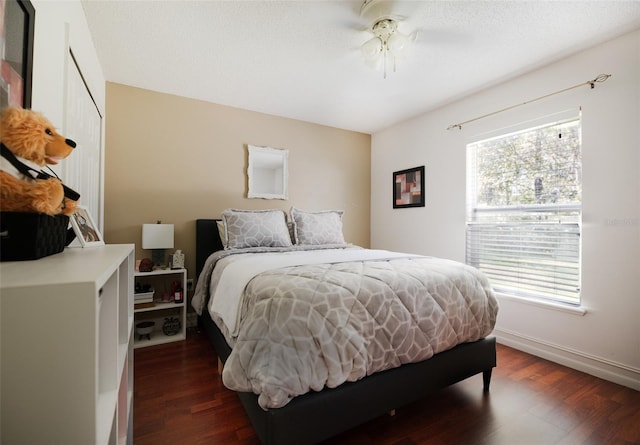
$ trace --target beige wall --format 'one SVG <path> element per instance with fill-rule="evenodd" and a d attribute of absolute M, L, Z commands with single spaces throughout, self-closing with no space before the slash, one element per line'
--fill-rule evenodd
<path fill-rule="evenodd" d="M 370 135 L 342 130 L 111 83 L 107 83 L 106 155 L 105 166 L 105 242 L 110 243 L 135 243 L 137 259 L 151 254 L 141 249 L 141 224 L 159 221 L 175 224 L 175 247 L 183 250 L 190 278 L 195 278 L 195 220 L 199 218 L 217 218 L 225 208 L 265 209 L 274 207 L 288 211 L 292 205 L 305 210 L 344 209 L 344 238 L 355 244 L 368 247 L 370 231 Z M 247 144 L 289 149 L 289 200 L 246 199 Z"/>

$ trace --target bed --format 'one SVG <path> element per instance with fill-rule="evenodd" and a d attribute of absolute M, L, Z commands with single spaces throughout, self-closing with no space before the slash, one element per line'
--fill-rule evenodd
<path fill-rule="evenodd" d="M 483 391 L 489 391 L 492 370 L 496 365 L 496 352 L 495 339 L 487 334 L 486 326 L 483 331 L 474 333 L 479 338 L 457 344 L 436 352 L 426 359 L 414 362 L 397 364 L 390 368 L 354 377 L 346 370 L 347 380 L 325 385 L 321 388 L 304 389 L 285 400 L 278 396 L 264 397 L 250 390 L 262 390 L 253 382 L 244 382 L 251 387 L 236 392 L 262 443 L 276 445 L 318 443 L 367 421 L 422 398 L 435 391 L 480 373 L 483 375 Z M 225 318 L 215 311 L 213 318 L 206 302 L 206 307 L 199 307 L 199 325 L 209 338 L 221 362 L 225 364 L 225 370 L 234 369 L 231 376 L 224 374 L 226 386 L 228 380 L 234 381 L 239 369 L 251 366 L 252 360 L 238 361 L 237 356 L 242 354 L 241 347 L 246 343 L 253 344 L 257 342 L 241 342 L 243 328 L 250 322 L 237 318 L 239 327 L 221 326 Z M 196 294 L 202 293 L 202 289 L 211 279 L 211 262 L 221 264 L 225 254 L 224 243 L 229 243 L 230 239 L 221 240 L 220 219 L 198 219 L 196 223 L 196 264 L 198 279 Z M 489 309 L 485 309 L 492 329 L 497 311 L 497 306 L 489 288 L 490 300 Z M 296 235 L 289 224 L 288 230 L 295 245 Z M 315 266 L 292 266 L 284 268 L 290 271 L 298 267 L 319 267 Z M 230 344 L 234 344 L 236 354 L 232 355 Z M 401 257 L 397 261 L 408 261 L 413 259 Z M 287 361 L 270 359 L 280 364 Z M 302 216 L 310 217 L 314 216 L 299 212 Z M 257 361 L 258 367 L 266 365 Z M 262 273 L 251 282 L 266 274 Z M 250 256 L 260 255 L 258 251 Z"/>

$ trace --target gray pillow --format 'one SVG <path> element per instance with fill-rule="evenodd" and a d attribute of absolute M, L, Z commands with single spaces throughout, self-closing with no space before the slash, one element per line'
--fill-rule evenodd
<path fill-rule="evenodd" d="M 222 246 L 226 248 L 227 242 L 226 232 L 226 228 L 224 222 L 225 221 L 219 220 L 216 223 L 217 229 L 222 245 Z"/>
<path fill-rule="evenodd" d="M 227 209 L 222 214 L 226 236 L 226 240 L 225 249 L 238 249 L 252 247 L 285 247 L 293 245 L 291 239 L 287 225 L 285 212 L 281 210 L 249 210 Z"/>
<path fill-rule="evenodd" d="M 313 212 L 307 212 L 292 207 L 290 212 L 294 227 L 295 244 L 307 245 L 345 244 L 342 220 L 343 210 L 329 210 Z"/>

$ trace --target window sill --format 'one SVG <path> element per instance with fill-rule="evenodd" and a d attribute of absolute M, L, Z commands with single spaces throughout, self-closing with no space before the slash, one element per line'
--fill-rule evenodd
<path fill-rule="evenodd" d="M 587 309 L 582 306 L 577 306 L 555 302 L 518 296 L 497 292 L 495 293 L 499 300 L 508 300 L 543 308 L 567 313 L 579 316 L 583 316 L 587 313 Z"/>

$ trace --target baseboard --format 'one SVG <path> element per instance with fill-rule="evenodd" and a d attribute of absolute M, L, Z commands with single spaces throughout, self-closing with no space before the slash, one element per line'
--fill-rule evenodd
<path fill-rule="evenodd" d="M 565 347 L 522 335 L 516 332 L 496 328 L 493 333 L 498 343 L 502 344 L 580 371 L 636 390 L 640 391 L 640 369 L 635 368 L 570 349 Z"/>

